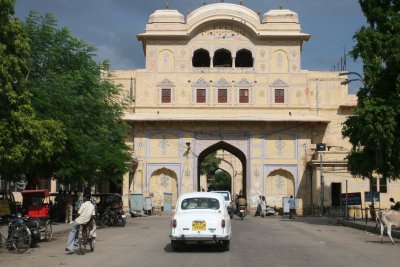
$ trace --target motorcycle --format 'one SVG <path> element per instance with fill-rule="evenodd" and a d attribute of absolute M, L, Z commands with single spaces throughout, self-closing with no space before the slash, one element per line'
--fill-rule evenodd
<path fill-rule="evenodd" d="M 262 203 L 261 206 L 261 216 L 263 219 L 266 215 L 267 216 L 275 215 L 275 211 L 274 208 L 271 207 L 267 205 Z"/>
<path fill-rule="evenodd" d="M 124 227 L 126 223 L 126 217 L 125 212 L 119 209 L 115 209 L 107 208 L 104 212 L 100 219 L 100 225 L 102 225 L 104 227 L 113 226 L 117 226 Z"/>
<path fill-rule="evenodd" d="M 247 214 L 246 210 L 246 206 L 239 206 L 237 213 L 238 216 L 243 220 L 243 219 Z"/>

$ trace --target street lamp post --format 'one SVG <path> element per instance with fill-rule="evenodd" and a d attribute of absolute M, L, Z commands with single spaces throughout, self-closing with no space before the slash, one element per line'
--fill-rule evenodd
<path fill-rule="evenodd" d="M 363 84 L 363 88 L 365 88 L 365 83 L 364 79 L 361 74 L 360 74 L 356 72 L 342 72 L 338 74 L 340 75 L 338 76 L 346 76 L 351 75 L 355 75 L 359 78 L 350 79 L 346 79 L 341 82 L 342 85 L 346 85 L 354 81 L 358 81 L 362 83 Z"/>

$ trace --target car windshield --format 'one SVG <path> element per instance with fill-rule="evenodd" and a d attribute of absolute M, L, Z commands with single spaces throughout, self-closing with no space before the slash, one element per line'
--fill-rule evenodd
<path fill-rule="evenodd" d="M 181 208 L 182 210 L 201 209 L 206 209 L 217 210 L 221 207 L 220 206 L 218 199 L 212 198 L 188 198 L 183 200 L 181 204 Z"/>

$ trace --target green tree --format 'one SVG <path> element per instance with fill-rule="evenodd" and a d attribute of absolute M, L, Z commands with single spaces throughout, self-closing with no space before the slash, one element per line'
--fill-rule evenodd
<path fill-rule="evenodd" d="M 353 147 L 348 157 L 348 167 L 352 175 L 371 178 L 374 173 L 380 174 L 387 178 L 398 179 L 400 175 L 400 60 L 400 2 L 396 0 L 359 0 L 360 4 L 368 22 L 355 33 L 354 38 L 357 42 L 351 53 L 354 59 L 361 58 L 363 62 L 363 67 L 365 79 L 365 86 L 358 91 L 358 104 L 354 112 L 354 116 L 349 117 L 345 123 L 342 133 L 344 137 L 348 137 Z"/>
<path fill-rule="evenodd" d="M 121 89 L 102 77 L 102 73 L 107 72 L 107 64 L 98 64 L 92 59 L 96 48 L 74 37 L 67 28 L 59 28 L 52 14 L 39 15 L 32 11 L 24 23 L 24 29 L 28 36 L 32 50 L 28 65 L 29 70 L 26 85 L 33 95 L 33 105 L 41 118 L 55 120 L 62 123 L 66 138 L 66 145 L 62 152 L 55 155 L 51 160 L 37 168 L 36 172 L 43 173 L 49 175 L 53 174 L 60 182 L 75 184 L 94 184 L 101 181 L 110 180 L 119 183 L 122 179 L 123 174 L 128 171 L 126 163 L 130 160 L 129 150 L 124 142 L 128 127 L 122 119 L 124 106 L 119 96 Z"/>
<path fill-rule="evenodd" d="M 37 116 L 31 104 L 31 95 L 25 86 L 28 69 L 28 64 L 27 60 L 30 55 L 30 49 L 27 36 L 25 35 L 21 26 L 21 22 L 14 16 L 14 0 L 0 0 L 0 175 L 3 180 L 19 180 L 39 164 L 49 159 L 53 154 L 62 150 L 65 138 L 61 129 L 61 125 L 55 121 L 50 119 L 42 119 Z"/>
<path fill-rule="evenodd" d="M 219 165 L 221 161 L 221 159 L 216 157 L 216 155 L 217 151 L 206 156 L 201 163 L 200 168 L 200 174 L 202 175 L 206 175 L 207 179 L 209 179 L 215 175 L 216 170 L 220 169 L 219 168 Z"/>
<path fill-rule="evenodd" d="M 215 171 L 215 176 L 213 180 L 210 183 L 208 187 L 209 190 L 216 190 L 227 191 L 231 191 L 231 176 L 225 171 L 221 169 L 219 169 Z"/>

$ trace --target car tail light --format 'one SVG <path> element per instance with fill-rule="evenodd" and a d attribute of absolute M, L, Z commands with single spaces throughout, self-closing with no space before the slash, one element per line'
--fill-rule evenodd
<path fill-rule="evenodd" d="M 175 228 L 176 228 L 177 224 L 177 221 L 174 219 L 172 222 L 172 227 Z"/>
<path fill-rule="evenodd" d="M 224 228 L 225 228 L 225 222 L 224 218 L 221 222 L 221 227 Z"/>

